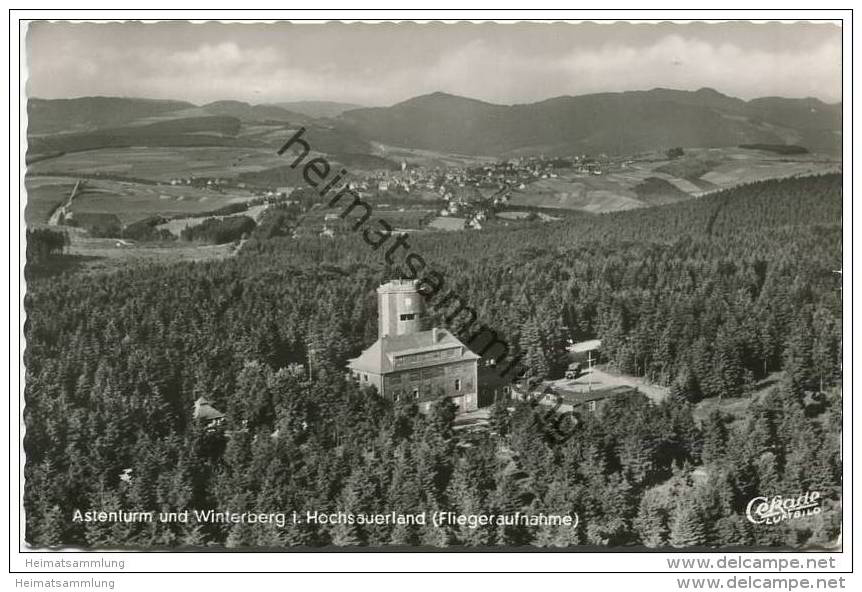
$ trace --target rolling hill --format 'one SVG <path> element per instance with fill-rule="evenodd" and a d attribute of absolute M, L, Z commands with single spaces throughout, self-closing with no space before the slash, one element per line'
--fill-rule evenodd
<path fill-rule="evenodd" d="M 360 105 L 329 101 L 296 101 L 294 102 L 286 102 L 276 103 L 275 106 L 281 108 L 301 114 L 311 118 L 329 118 L 336 117 L 347 111 L 362 108 Z"/>
<path fill-rule="evenodd" d="M 357 109 L 345 112 L 338 119 L 339 125 L 372 140 L 393 145 L 456 153 L 507 156 L 540 152 L 550 154 L 593 153 L 626 154 L 674 146 L 724 147 L 755 143 L 803 145 L 812 151 L 836 154 L 841 151 L 841 105 L 830 105 L 814 99 L 765 98 L 748 101 L 729 97 L 711 89 L 703 89 L 693 92 L 664 89 L 558 97 L 531 104 L 499 105 L 438 92 L 414 98 L 389 107 Z"/>
<path fill-rule="evenodd" d="M 194 110 L 194 115 L 217 115 L 234 117 L 245 122 L 264 122 L 268 121 L 289 122 L 306 122 L 310 120 L 308 116 L 273 105 L 252 105 L 241 101 L 223 100 L 206 104 Z"/>
<path fill-rule="evenodd" d="M 241 123 L 237 118 L 222 116 L 210 116 L 176 119 L 143 125 L 106 128 L 88 132 L 55 134 L 31 137 L 28 146 L 28 162 L 41 155 L 58 154 L 113 147 L 213 146 L 236 145 L 236 136 L 240 129 Z"/>
<path fill-rule="evenodd" d="M 28 135 L 64 132 L 83 132 L 126 125 L 143 118 L 159 116 L 185 109 L 195 108 L 193 104 L 181 101 L 112 97 L 82 97 L 71 99 L 46 99 L 32 98 L 28 100 Z"/>
<path fill-rule="evenodd" d="M 312 117 L 274 105 L 253 105 L 244 102 L 230 100 L 216 101 L 200 106 L 188 102 L 116 97 L 82 97 L 73 99 L 54 99 L 50 100 L 34 98 L 28 101 L 28 135 L 40 135 L 54 133 L 83 133 L 128 126 L 148 125 L 162 121 L 217 116 L 236 118 L 244 122 L 290 122 L 301 123 L 309 121 Z"/>
<path fill-rule="evenodd" d="M 322 152 L 370 154 L 371 148 L 368 142 L 351 131 L 334 129 L 325 119 L 318 122 L 309 116 L 274 105 L 255 105 L 233 100 L 217 101 L 200 106 L 185 102 L 109 97 L 85 97 L 59 100 L 30 99 L 28 103 L 28 163 L 73 152 L 133 146 L 147 147 L 234 146 L 276 148 L 300 125 L 312 130 L 316 149 Z"/>
<path fill-rule="evenodd" d="M 30 99 L 28 136 L 64 133 L 86 134 L 193 118 L 228 117 L 240 121 L 244 129 L 263 135 L 281 125 L 315 126 L 329 134 L 356 140 L 333 151 L 356 152 L 361 143 L 375 142 L 398 147 L 467 155 L 501 156 L 586 153 L 629 154 L 672 147 L 728 147 L 746 144 L 799 145 L 813 152 L 838 155 L 841 149 L 841 104 L 826 104 L 818 100 L 767 97 L 745 101 L 706 88 L 693 92 L 659 88 L 653 90 L 557 97 L 530 104 L 500 105 L 438 92 L 418 97 L 387 107 L 353 109 L 351 104 L 316 101 L 258 105 L 228 99 L 199 106 L 186 102 L 110 97 L 88 97 L 54 100 Z"/>

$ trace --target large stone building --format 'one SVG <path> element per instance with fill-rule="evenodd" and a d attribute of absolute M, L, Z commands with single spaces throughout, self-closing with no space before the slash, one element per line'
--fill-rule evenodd
<path fill-rule="evenodd" d="M 472 411 L 478 408 L 478 356 L 446 329 L 423 330 L 424 312 L 424 298 L 418 291 L 416 281 L 394 280 L 378 287 L 379 339 L 357 358 L 349 360 L 349 368 L 361 385 L 374 385 L 382 396 L 394 401 L 415 400 L 422 411 L 427 411 L 433 401 L 449 396 L 460 412 Z"/>

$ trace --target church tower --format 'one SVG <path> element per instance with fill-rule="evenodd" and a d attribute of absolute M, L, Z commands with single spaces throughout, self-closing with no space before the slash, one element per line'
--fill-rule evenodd
<path fill-rule="evenodd" d="M 422 331 L 422 326 L 424 318 L 424 298 L 418 291 L 418 280 L 393 280 L 377 288 L 378 298 L 379 338 L 417 333 Z"/>

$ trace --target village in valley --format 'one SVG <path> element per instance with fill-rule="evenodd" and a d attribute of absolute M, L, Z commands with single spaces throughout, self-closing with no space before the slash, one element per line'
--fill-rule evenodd
<path fill-rule="evenodd" d="M 379 211 L 386 211 L 402 231 L 455 231 L 553 221 L 581 213 L 605 213 L 671 203 L 699 197 L 743 181 L 840 170 L 840 164 L 826 156 L 803 153 L 790 158 L 762 149 L 669 150 L 619 157 L 581 155 L 548 157 L 542 155 L 499 160 L 457 157 L 467 161 L 443 167 L 431 165 L 441 158 L 423 153 L 383 169 L 351 169 L 347 186 Z M 71 251 L 85 255 L 94 250 L 108 259 L 142 255 L 155 244 L 141 244 L 135 253 L 110 253 L 110 246 L 128 248 L 142 229 L 155 231 L 163 240 L 181 239 L 183 232 L 210 219 L 241 215 L 258 222 L 269 206 L 294 207 L 301 217 L 293 232 L 294 239 L 314 234 L 329 237 L 348 230 L 338 212 L 326 207 L 326 201 L 305 188 L 300 178 L 284 185 L 270 184 L 268 175 L 210 176 L 209 172 L 179 176 L 131 177 L 109 172 L 113 166 L 100 167 L 101 150 L 85 156 L 36 161 L 26 181 L 34 194 L 27 211 L 32 224 L 58 225 L 61 213 L 64 227 L 84 230 L 71 232 Z M 202 249 L 198 255 L 204 257 L 229 253 L 223 249 Z M 196 257 L 192 249 L 172 249 L 179 258 Z M 105 157 L 116 157 L 116 151 L 106 151 Z M 61 170 L 70 165 L 78 171 Z M 162 256 L 173 251 L 159 249 Z"/>

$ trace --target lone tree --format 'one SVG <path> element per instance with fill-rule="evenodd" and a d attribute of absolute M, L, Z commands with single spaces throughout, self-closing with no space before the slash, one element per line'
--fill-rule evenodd
<path fill-rule="evenodd" d="M 705 541 L 704 525 L 699 515 L 696 507 L 691 503 L 685 503 L 678 506 L 671 528 L 669 542 L 672 546 L 677 548 L 703 545 Z"/>
<path fill-rule="evenodd" d="M 489 422 L 495 432 L 499 435 L 501 439 L 508 435 L 510 426 L 510 419 L 509 412 L 507 408 L 507 401 L 503 398 L 498 398 L 492 407 L 489 416 Z"/>

